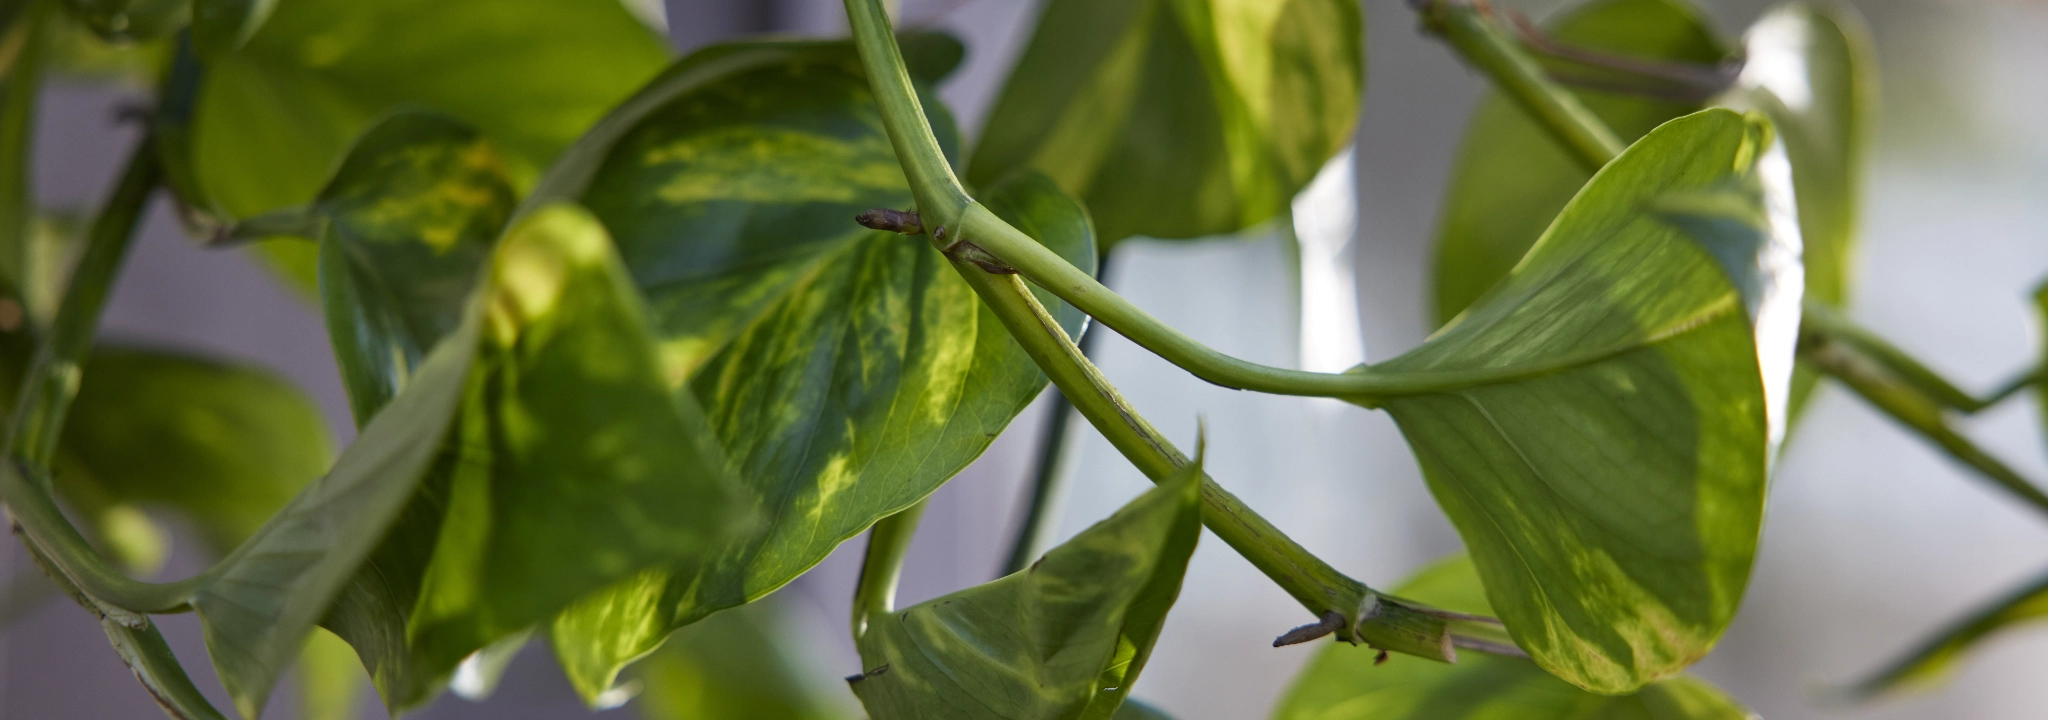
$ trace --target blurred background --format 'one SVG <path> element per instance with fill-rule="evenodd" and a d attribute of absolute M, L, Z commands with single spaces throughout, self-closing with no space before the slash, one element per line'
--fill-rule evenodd
<path fill-rule="evenodd" d="M 1757 569 L 1741 614 L 1716 652 L 1696 669 L 1767 718 L 2027 718 L 2048 707 L 2048 633 L 2023 628 L 1982 645 L 1952 681 L 1930 692 L 1853 707 L 1828 702 L 1827 690 L 1873 669 L 1962 612 L 2048 570 L 2048 526 L 1844 393 L 1824 388 L 1779 460 Z M 2034 0 L 1870 0 L 1857 3 L 1875 30 L 1883 91 L 1863 214 L 1853 315 L 1976 391 L 1989 387 L 2035 358 L 2042 343 L 2026 297 L 2048 270 L 2048 1 Z M 1467 117 L 1485 86 L 1446 49 L 1423 36 L 1401 0 L 1367 0 L 1369 79 L 1353 168 L 1356 194 L 1357 231 L 1340 263 L 1304 283 L 1289 248 L 1274 234 L 1170 244 L 1136 241 L 1120 246 L 1109 283 L 1164 319 L 1219 349 L 1261 362 L 1318 366 L 1353 355 L 1385 360 L 1418 343 L 1429 330 L 1425 281 L 1442 193 Z M 1381 587 L 1459 546 L 1388 417 L 1328 401 L 1256 396 L 1206 385 L 1112 335 L 1097 341 L 1098 361 L 1135 404 L 1185 448 L 1205 421 L 1211 474 L 1309 548 L 1352 576 Z M 192 350 L 272 368 L 318 397 L 340 441 L 354 433 L 317 312 L 244 253 L 200 250 L 181 234 L 167 206 L 159 203 L 116 291 L 104 326 L 110 338 Z M 1274 635 L 1312 618 L 1212 536 L 1197 551 L 1178 605 L 1135 695 L 1185 720 L 1261 718 L 1317 645 L 1270 649 Z M 84 611 L 57 600 L 0 633 L 0 720 L 161 717 Z M 1042 423 L 1042 406 L 1021 417 L 983 459 L 936 494 L 910 555 L 900 603 L 912 603 L 993 578 L 1007 548 Z M 46 89 L 37 131 L 36 188 L 44 206 L 96 206 L 136 134 L 115 120 L 123 90 L 54 83 Z M 943 90 L 967 133 L 975 132 L 1036 14 L 1029 0 L 904 0 L 905 23 L 950 29 L 969 44 L 968 62 Z M 836 678 L 861 669 L 842 628 L 863 542 L 855 541 L 779 595 L 813 676 L 851 708 L 858 707 Z M 759 32 L 831 36 L 844 28 L 837 0 L 667 0 L 669 33 L 679 51 Z M 541 645 L 522 654 L 496 696 L 481 704 L 446 696 L 416 717 L 518 720 L 586 715 Z M 1075 432 L 1063 537 L 1104 517 L 1149 484 L 1084 426 Z M 2048 478 L 2039 411 L 2019 400 L 1965 422 L 1970 433 L 2033 477 Z M 216 691 L 194 617 L 165 617 L 164 630 L 202 687 Z M 1731 38 L 1768 5 L 1764 0 L 1705 0 L 1706 10 Z M 196 552 L 178 552 L 166 573 L 181 576 L 203 567 Z M 20 549 L 7 542 L 0 577 L 26 567 Z M 1563 3 L 1529 0 L 1515 4 L 1540 17 Z M 274 703 L 271 717 L 292 717 L 287 696 Z M 1355 278 L 1355 318 L 1343 286 Z M 1304 350 L 1302 326 L 1322 329 Z M 369 697 L 362 717 L 385 717 Z M 603 716 L 635 717 L 632 705 Z"/>

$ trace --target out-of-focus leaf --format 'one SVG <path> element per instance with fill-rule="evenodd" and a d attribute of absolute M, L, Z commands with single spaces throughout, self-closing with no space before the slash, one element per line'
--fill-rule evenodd
<path fill-rule="evenodd" d="M 311 202 L 351 142 L 378 118 L 406 106 L 446 113 L 476 127 L 507 155 L 515 177 L 531 178 L 609 108 L 658 71 L 668 57 L 665 43 L 616 2 L 601 0 L 296 0 L 281 3 L 246 44 L 209 61 L 194 122 L 191 151 L 203 198 L 195 200 L 233 219 Z M 276 263 L 291 269 L 305 286 L 313 286 L 314 248 L 300 244 L 266 243 L 259 247 Z"/>
<path fill-rule="evenodd" d="M 1675 673 L 1706 654 L 1730 621 L 1745 588 L 1757 540 L 1769 459 L 1782 428 L 1800 309 L 1801 275 L 1787 164 L 1762 119 L 1716 108 L 1669 122 L 1641 139 L 1591 180 L 1508 278 L 1420 348 L 1368 370 L 1436 376 L 1447 390 L 1382 398 L 1418 456 L 1433 493 L 1471 550 L 1492 601 L 1515 641 L 1548 671 L 1595 692 L 1622 693 Z"/>
<path fill-rule="evenodd" d="M 71 14 L 103 39 L 123 41 L 144 41 L 161 37 L 183 26 L 189 16 L 188 0 L 62 0 L 62 4 Z"/>
<path fill-rule="evenodd" d="M 202 620 L 208 648 L 221 681 L 246 719 L 258 716 L 279 674 L 299 654 L 304 640 L 413 496 L 420 477 L 435 459 L 464 393 L 469 366 L 477 351 L 473 329 L 438 348 L 406 391 L 349 446 L 326 476 L 306 488 L 212 573 L 192 603 Z"/>
<path fill-rule="evenodd" d="M 871 716 L 878 718 L 942 718 L 1005 720 L 1105 719 L 1113 717 L 1139 676 L 1177 593 L 1200 531 L 1200 459 L 1109 517 L 1056 547 L 1024 571 L 901 610 L 871 615 L 857 641 L 865 672 L 848 680 Z"/>
<path fill-rule="evenodd" d="M 1042 12 L 1035 34 L 994 107 L 967 174 L 970 181 L 985 186 L 1015 169 L 1030 167 L 1044 172 L 1086 203 L 1108 243 L 1135 235 L 1181 238 L 1230 233 L 1280 214 L 1330 157 L 1350 142 L 1363 89 L 1363 19 L 1355 0 L 1052 0 Z"/>
<path fill-rule="evenodd" d="M 338 637 L 322 629 L 317 629 L 308 638 L 299 658 L 298 673 L 300 678 L 301 720 L 357 720 L 362 691 L 367 681 L 363 665 L 352 648 Z"/>
<path fill-rule="evenodd" d="M 192 36 L 200 51 L 210 57 L 239 48 L 254 35 L 278 4 L 278 0 L 193 0 Z"/>
<path fill-rule="evenodd" d="M 1155 707 L 1138 700 L 1126 698 L 1121 706 L 1117 708 L 1113 720 L 1173 720 L 1171 716 Z"/>
<path fill-rule="evenodd" d="M 457 327 L 480 266 L 517 200 L 499 154 L 471 128 L 445 116 L 409 112 L 391 116 L 365 132 L 311 207 L 280 212 L 303 223 L 321 244 L 320 268 L 322 303 L 329 333 L 358 425 L 365 423 L 400 389 L 434 344 Z"/>
<path fill-rule="evenodd" d="M 1980 640 L 2004 630 L 2048 617 L 2048 578 L 2043 578 L 1979 609 L 1924 641 L 1901 658 L 1849 689 L 1851 696 L 1866 697 L 1888 691 L 1927 687 L 1937 684 L 1954 672 L 1964 655 Z"/>
<path fill-rule="evenodd" d="M 120 83 L 134 88 L 151 88 L 168 66 L 174 41 L 169 37 L 145 41 L 108 41 L 96 35 L 80 21 L 69 13 L 51 12 L 44 15 L 42 26 L 42 59 L 44 71 L 50 76 L 73 80 Z"/>
<path fill-rule="evenodd" d="M 1578 689 L 1523 660 L 1476 654 L 1463 655 L 1457 664 L 1435 663 L 1396 654 L 1379 663 L 1373 649 L 1331 643 L 1305 669 L 1274 714 L 1274 720 L 1479 720 L 1483 718 L 1512 718 L 1516 720 L 1747 720 L 1755 717 L 1708 683 L 1684 676 L 1658 681 L 1628 695 L 1604 696 Z M 1461 554 L 1425 568 L 1396 591 L 1398 595 L 1448 610 L 1485 615 L 1492 614 L 1474 566 Z"/>
<path fill-rule="evenodd" d="M 796 666 L 805 652 L 788 621 L 787 609 L 771 599 L 720 612 L 678 631 L 674 637 L 634 668 L 633 675 L 642 690 L 639 702 L 640 716 L 646 720 L 694 720 L 714 718 L 775 718 L 779 720 L 850 720 L 855 714 L 828 701 L 819 687 Z"/>
<path fill-rule="evenodd" d="M 1590 176 L 1574 156 L 1505 95 L 1495 90 L 1482 102 L 1465 134 L 1460 157 L 1452 176 L 1438 238 L 1435 277 L 1436 322 L 1445 324 L 1506 276 Z M 1703 16 L 1683 0 L 1597 0 L 1573 10 L 1548 26 L 1546 33 L 1558 42 L 1585 49 L 1652 60 L 1715 64 L 1728 53 Z M 1700 103 L 1677 102 L 1579 89 L 1575 94 L 1623 140 L 1632 142 L 1664 122 L 1699 109 Z"/>
<path fill-rule="evenodd" d="M 0 294 L 14 302 L 14 327 L 0 328 L 10 332 L 20 328 L 24 322 L 22 301 L 27 250 L 34 228 L 34 200 L 32 186 L 33 137 L 41 75 L 40 64 L 46 31 L 41 32 L 38 7 L 15 8 L 0 26 Z"/>
<path fill-rule="evenodd" d="M 673 630 L 717 610 L 758 598 L 795 578 L 873 522 L 917 502 L 972 461 L 1042 389 L 1045 378 L 926 239 L 865 230 L 851 219 L 874 207 L 904 207 L 912 202 L 853 48 L 848 43 L 754 43 L 713 47 L 686 59 L 604 121 L 543 180 L 537 197 L 579 197 L 608 226 L 654 314 L 668 380 L 702 402 L 713 429 L 768 520 L 761 533 L 732 544 L 707 564 L 647 574 L 580 603 L 556 622 L 550 635 L 573 684 L 592 702 L 609 689 L 620 667 L 654 649 Z M 987 201 L 1081 267 L 1092 267 L 1092 237 L 1084 211 L 1044 179 L 1025 177 L 992 189 Z M 920 59 L 936 51 L 957 59 L 957 44 L 945 38 L 911 36 L 906 44 L 914 67 L 942 73 L 950 64 Z M 952 139 L 951 122 L 928 96 L 940 138 Z M 1070 332 L 1079 332 L 1080 315 L 1059 309 Z"/>
<path fill-rule="evenodd" d="M 392 709 L 404 709 L 427 699 L 471 653 L 552 617 L 571 601 L 657 567 L 694 567 L 746 526 L 749 516 L 691 396 L 670 393 L 647 315 L 603 228 L 588 212 L 556 204 L 529 214 L 499 241 L 469 321 L 481 334 L 450 450 L 326 623 L 358 649 Z M 458 332 L 442 344 L 467 340 Z"/>
<path fill-rule="evenodd" d="M 86 362 L 81 387 L 64 426 L 56 483 L 66 489 L 87 487 L 118 502 L 163 506 L 185 514 L 215 553 L 227 553 L 259 528 L 302 487 L 325 472 L 333 452 L 329 431 L 313 401 L 290 383 L 267 372 L 168 352 L 100 347 Z"/>

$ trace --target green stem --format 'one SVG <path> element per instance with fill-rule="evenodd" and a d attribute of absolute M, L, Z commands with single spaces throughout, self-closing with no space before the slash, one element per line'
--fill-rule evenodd
<path fill-rule="evenodd" d="M 52 496 L 46 469 L 53 463 L 61 430 L 80 381 L 80 369 L 96 335 L 100 315 L 160 173 L 153 138 L 147 136 L 135 150 L 112 195 L 91 227 L 87 245 L 76 267 L 49 334 L 41 342 L 26 377 L 5 445 L 8 460 L 0 470 L 0 498 L 36 552 L 86 595 L 104 603 L 133 612 L 182 611 L 204 576 L 165 584 L 135 581 L 97 554 L 80 532 L 65 518 Z"/>
<path fill-rule="evenodd" d="M 872 527 L 852 605 L 852 636 L 857 640 L 863 636 L 871 618 L 894 612 L 894 601 L 904 558 L 927 503 L 928 498 L 877 522 Z"/>
<path fill-rule="evenodd" d="M 1949 423 L 1940 404 L 1894 373 L 1883 363 L 1865 354 L 1860 346 L 1838 340 L 1822 332 L 1808 332 L 1801 343 L 1800 356 L 1812 366 L 1837 379 L 1871 404 L 1903 425 L 1929 439 L 1948 453 L 2000 487 L 2043 513 L 2048 515 L 2048 496 L 2039 487 L 1956 431 Z"/>
<path fill-rule="evenodd" d="M 1841 311 L 1821 303 L 1807 301 L 1805 305 L 1801 326 L 1805 332 L 1824 334 L 1828 339 L 1852 346 L 1863 356 L 1881 365 L 1898 380 L 1910 386 L 1929 399 L 1945 407 L 1967 414 L 1973 414 L 1994 406 L 2038 380 L 2038 369 L 2028 369 L 1981 398 L 1968 393 L 1888 341 L 1848 319 Z"/>
<path fill-rule="evenodd" d="M 1588 172 L 1596 172 L 1620 154 L 1626 145 L 1573 94 L 1551 79 L 1514 39 L 1492 21 L 1483 6 L 1469 0 L 1429 0 L 1421 9 L 1425 26 L 1446 39 L 1465 59 L 1491 78 L 1495 86 L 1504 92 L 1570 151 Z"/>
<path fill-rule="evenodd" d="M 882 3 L 874 0 L 844 0 L 854 39 L 882 114 L 884 125 L 913 191 L 919 212 L 928 227 L 952 227 L 971 201 L 936 142 L 890 27 L 889 13 Z"/>

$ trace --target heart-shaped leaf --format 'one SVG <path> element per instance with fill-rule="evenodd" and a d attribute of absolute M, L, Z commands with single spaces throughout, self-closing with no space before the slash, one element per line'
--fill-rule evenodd
<path fill-rule="evenodd" d="M 869 525 L 920 500 L 971 462 L 1044 387 L 1044 377 L 938 252 L 923 239 L 867 230 L 851 221 L 864 209 L 907 206 L 911 198 L 851 43 L 744 43 L 710 48 L 687 58 L 604 121 L 543 180 L 537 197 L 577 197 L 605 222 L 653 311 L 669 380 L 702 402 L 713 429 L 768 520 L 760 534 L 729 546 L 708 564 L 648 574 L 581 603 L 556 621 L 551 634 L 560 660 L 576 687 L 592 702 L 609 689 L 620 667 L 654 649 L 669 632 L 717 610 L 756 599 L 792 580 Z M 1076 264 L 1092 268 L 1092 238 L 1085 213 L 1046 180 L 1026 176 L 992 189 L 990 207 L 1010 212 Z M 914 67 L 942 73 L 959 53 L 951 39 L 912 35 L 905 40 Z M 941 138 L 953 138 L 950 121 L 928 96 Z M 1061 309 L 1069 333 L 1080 330 L 1080 315 Z"/>
<path fill-rule="evenodd" d="M 1436 322 L 1447 323 L 1508 273 L 1590 176 L 1574 156 L 1504 94 L 1495 91 L 1483 101 L 1469 125 L 1447 194 L 1438 238 L 1435 277 Z M 1545 29 L 1551 39 L 1577 48 L 1648 60 L 1693 63 L 1709 68 L 1727 56 L 1727 49 L 1696 9 L 1681 0 L 1597 0 L 1571 11 Z M 1699 109 L 1703 103 L 1649 98 L 1580 89 L 1574 94 L 1624 141 L 1633 141 L 1664 122 Z"/>
<path fill-rule="evenodd" d="M 1628 695 L 1599 696 L 1563 682 L 1524 660 L 1475 654 L 1463 655 L 1457 664 L 1435 663 L 1397 654 L 1380 661 L 1372 649 L 1332 643 L 1322 651 L 1296 681 L 1274 716 L 1275 720 L 1479 720 L 1483 718 L 1513 718 L 1517 720 L 1750 720 L 1753 716 L 1710 684 L 1685 676 L 1658 681 Z M 1491 610 L 1473 564 L 1463 555 L 1442 560 L 1418 572 L 1396 591 L 1399 595 L 1452 611 L 1489 615 Z"/>
<path fill-rule="evenodd" d="M 515 176 L 530 179 L 609 108 L 659 71 L 668 58 L 665 42 L 616 2 L 584 0 L 435 0 L 295 0 L 281 3 L 240 48 L 209 58 L 194 117 L 189 154 L 195 161 L 199 197 L 186 199 L 233 220 L 311 202 L 352 141 L 383 115 L 407 107 L 446 113 L 476 127 L 506 154 Z M 315 254 L 310 246 L 268 242 L 262 247 L 310 287 Z"/>
<path fill-rule="evenodd" d="M 857 642 L 865 672 L 848 679 L 872 717 L 1025 720 L 1105 719 L 1113 717 L 1135 683 L 1173 603 L 1200 532 L 1199 459 L 1104 520 L 1058 546 L 1023 571 L 902 610 L 871 616 Z"/>
<path fill-rule="evenodd" d="M 1595 692 L 1624 693 L 1676 672 L 1705 655 L 1731 620 L 1747 581 L 1756 544 L 1770 457 L 1782 428 L 1800 307 L 1800 271 L 1788 166 L 1761 118 L 1717 109 L 1671 121 L 1644 137 L 1593 178 L 1507 278 L 1423 346 L 1364 372 L 1389 371 L 1436 378 L 1441 391 L 1381 398 L 1414 448 L 1433 493 L 1470 548 L 1492 603 L 1517 643 L 1551 673 Z"/>
<path fill-rule="evenodd" d="M 1037 168 L 1085 202 L 1107 242 L 1135 235 L 1180 238 L 1230 233 L 1279 215 L 1331 156 L 1350 142 L 1363 89 L 1363 21 L 1356 0 L 1053 0 L 1045 6 L 1032 39 L 995 104 L 967 174 L 970 181 L 984 186 L 1019 168 Z"/>

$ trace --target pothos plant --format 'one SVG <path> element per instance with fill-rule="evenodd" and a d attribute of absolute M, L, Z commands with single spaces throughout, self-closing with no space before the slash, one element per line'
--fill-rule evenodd
<path fill-rule="evenodd" d="M 1301 603 L 1307 623 L 1274 644 L 1334 638 L 1280 705 L 1279 717 L 1743 718 L 1739 702 L 1682 672 L 1710 651 L 1736 611 L 1753 562 L 1771 464 L 1802 399 L 1829 375 L 2025 502 L 2048 511 L 2048 497 L 1950 426 L 2036 380 L 2031 372 L 1988 398 L 1970 395 L 1843 315 L 1875 72 L 1862 26 L 1844 9 L 1793 3 L 1768 12 L 1733 45 L 1681 0 L 1594 0 L 1542 28 L 1510 10 L 1467 0 L 1417 0 L 1419 20 L 1497 88 L 1476 113 L 1444 212 L 1434 297 L 1443 329 L 1400 357 L 1332 374 L 1260 366 L 1219 353 L 1164 325 L 1095 280 L 1097 264 L 1121 239 L 1222 236 L 1271 222 L 1351 138 L 1363 90 L 1362 16 L 1355 0 L 1050 0 L 970 153 L 932 89 L 961 61 L 963 46 L 940 33 L 894 33 L 882 0 L 845 0 L 851 39 L 725 43 L 670 63 L 655 33 L 614 0 L 10 0 L 0 11 L 0 326 L 11 400 L 0 498 L 48 582 L 95 615 L 145 688 L 175 718 L 220 718 L 167 649 L 150 616 L 196 611 L 214 668 L 241 716 L 258 717 L 281 675 L 297 661 L 311 715 L 344 717 L 363 667 L 394 715 L 455 690 L 487 694 L 512 653 L 543 637 L 583 699 L 604 707 L 643 693 L 650 717 L 835 717 L 790 671 L 766 598 L 862 532 L 869 535 L 850 628 L 863 662 L 846 680 L 873 718 L 1159 717 L 1129 701 L 1203 526 Z M 1468 551 L 1390 589 L 1345 577 L 1241 502 L 1147 422 L 1075 344 L 1091 319 L 1209 382 L 1249 391 L 1340 399 L 1394 416 Z M 97 319 L 148 200 L 161 189 L 200 242 L 253 245 L 320 305 L 360 435 L 334 458 L 312 402 L 263 371 L 94 341 Z M 893 606 L 895 579 L 925 498 L 980 453 L 1050 382 L 1069 405 L 1159 487 L 1003 578 L 904 609 Z M 27 167 L 39 83 L 64 73 L 148 78 L 156 89 L 140 144 L 78 242 L 33 204 Z M 1872 693 L 1936 673 L 1974 639 L 2046 608 L 2041 587 L 2014 595 L 1857 688 Z M 204 573 L 171 582 L 140 581 L 164 553 L 144 506 L 184 513 L 221 557 Z M 1050 513 L 1036 507 L 1016 546 L 1043 547 Z"/>

